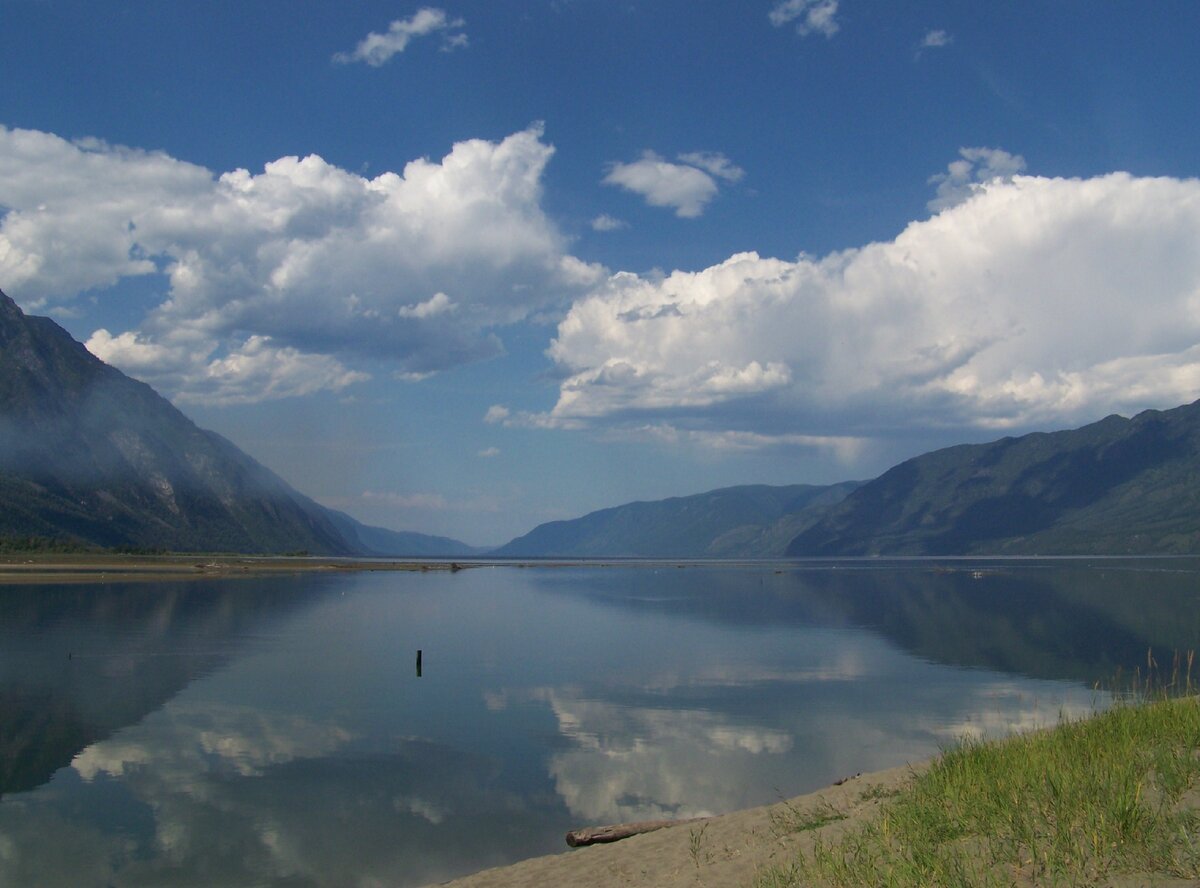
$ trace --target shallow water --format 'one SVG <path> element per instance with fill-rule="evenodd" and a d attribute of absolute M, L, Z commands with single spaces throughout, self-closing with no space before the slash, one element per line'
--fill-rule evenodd
<path fill-rule="evenodd" d="M 608 822 L 724 812 L 817 788 L 843 776 L 924 759 L 963 734 L 997 735 L 1085 712 L 1108 699 L 1093 686 L 1176 651 L 1200 649 L 1200 562 L 1191 559 L 1125 560 L 799 562 L 739 565 L 501 568 L 417 574 L 378 573 L 186 582 L 0 588 L 0 885 L 420 885 L 531 855 L 562 850 L 567 829 Z"/>

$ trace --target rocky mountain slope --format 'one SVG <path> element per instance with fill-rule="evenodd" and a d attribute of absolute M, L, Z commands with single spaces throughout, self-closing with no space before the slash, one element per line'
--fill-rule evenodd
<path fill-rule="evenodd" d="M 1032 434 L 979 445 L 962 445 L 932 452 L 906 461 L 855 491 L 791 541 L 788 555 L 965 554 L 1137 554 L 1200 552 L 1200 402 L 1164 411 L 1149 410 L 1129 419 L 1114 415 L 1075 430 Z"/>
<path fill-rule="evenodd" d="M 184 551 L 232 551 L 250 553 L 309 552 L 315 554 L 417 554 L 398 550 L 434 538 L 402 539 L 333 513 L 303 495 L 219 435 L 200 428 L 148 386 L 101 362 L 49 318 L 26 316 L 10 298 L 0 292 L 0 536 L 37 536 L 110 547 L 138 547 Z M 458 554 L 471 550 L 460 543 L 461 549 L 436 554 Z"/>
<path fill-rule="evenodd" d="M 725 488 L 691 496 L 648 502 L 637 502 L 597 511 L 577 519 L 545 523 L 491 553 L 503 557 L 768 557 L 781 555 L 790 539 L 810 524 L 829 504 L 836 503 L 857 486 L 857 481 L 828 486 L 806 485 L 775 486 L 751 485 Z"/>

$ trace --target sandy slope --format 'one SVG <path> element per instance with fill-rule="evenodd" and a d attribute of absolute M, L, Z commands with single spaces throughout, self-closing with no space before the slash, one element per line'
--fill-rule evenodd
<path fill-rule="evenodd" d="M 797 849 L 811 847 L 814 836 L 834 837 L 877 811 L 881 802 L 875 793 L 890 792 L 907 782 L 915 770 L 907 766 L 857 777 L 839 785 L 772 805 L 740 811 L 694 823 L 683 824 L 609 844 L 585 847 L 485 871 L 443 884 L 457 888 L 546 888 L 611 888 L 615 886 L 640 886 L 644 888 L 711 888 L 749 885 L 759 867 L 788 862 Z M 812 813 L 827 809 L 828 805 L 847 818 L 816 829 L 793 833 L 782 825 L 794 812 Z"/>

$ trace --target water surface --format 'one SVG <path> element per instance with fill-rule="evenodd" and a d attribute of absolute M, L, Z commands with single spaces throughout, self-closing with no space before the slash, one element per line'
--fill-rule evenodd
<path fill-rule="evenodd" d="M 1165 560 L 930 561 L 478 568 L 457 573 L 318 575 L 211 581 L 0 588 L 0 885 L 278 885 L 283 886 L 420 885 L 535 854 L 564 850 L 563 832 L 574 827 L 618 821 L 719 813 L 819 788 L 843 776 L 924 759 L 958 737 L 1026 729 L 1104 703 L 1093 685 L 1156 658 L 1200 647 L 1200 562 Z"/>

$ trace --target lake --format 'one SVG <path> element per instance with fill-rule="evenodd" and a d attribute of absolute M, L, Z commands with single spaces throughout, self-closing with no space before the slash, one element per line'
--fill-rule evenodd
<path fill-rule="evenodd" d="M 720 813 L 817 789 L 847 775 L 923 760 L 963 735 L 999 736 L 1087 712 L 1108 700 L 1096 683 L 1200 645 L 1200 561 L 1195 559 L 919 560 L 478 568 L 458 572 L 318 574 L 247 579 L 0 587 L 0 885 L 81 886 L 131 885 L 415 886 L 537 854 L 562 851 L 567 829 L 621 821 Z"/>

